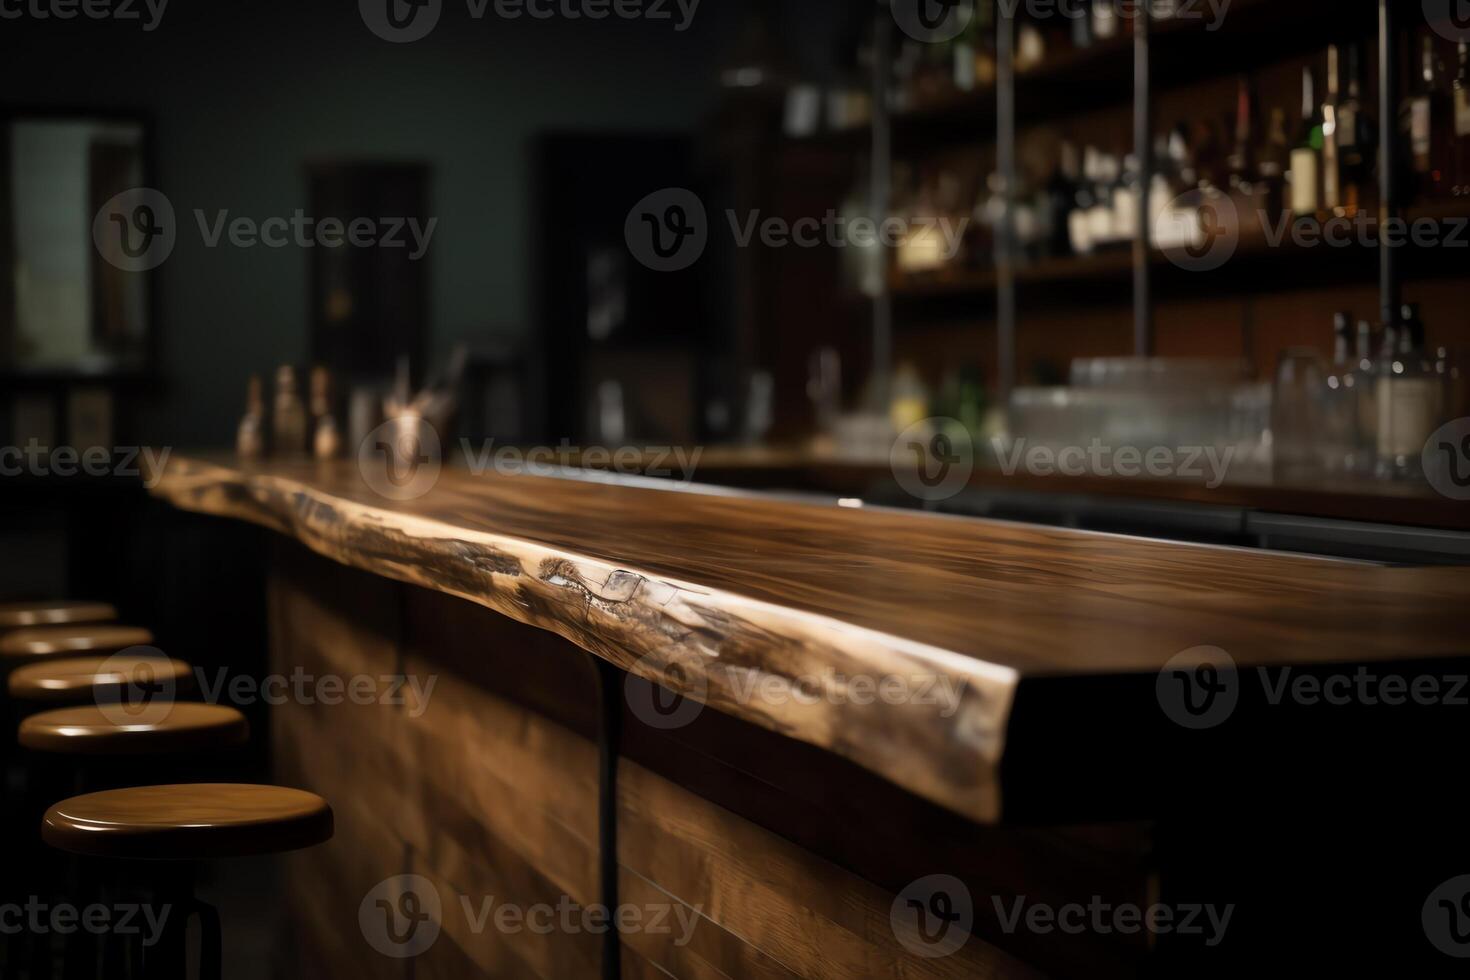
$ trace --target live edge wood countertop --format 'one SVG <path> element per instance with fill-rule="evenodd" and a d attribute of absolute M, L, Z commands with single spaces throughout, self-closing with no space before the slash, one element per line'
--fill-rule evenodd
<path fill-rule="evenodd" d="M 368 486 L 354 462 L 259 462 L 175 454 L 149 481 L 154 495 L 185 510 L 255 521 L 343 564 L 471 600 L 519 621 L 553 631 L 624 669 L 671 686 L 729 714 L 835 753 L 922 797 L 981 822 L 1001 819 L 1001 767 L 1025 747 L 1012 717 L 1024 685 L 1130 678 L 1151 690 L 1161 668 L 1181 651 L 1205 645 L 1224 649 L 1241 668 L 1462 658 L 1470 568 L 1389 567 L 925 514 L 800 502 L 754 495 L 520 475 L 478 474 L 447 466 L 429 492 L 413 500 L 389 500 Z M 1107 725 L 1106 707 L 1085 692 L 1068 703 L 1088 705 L 1088 726 Z M 884 681 L 913 696 L 883 697 Z M 943 685 L 959 695 L 946 703 Z"/>

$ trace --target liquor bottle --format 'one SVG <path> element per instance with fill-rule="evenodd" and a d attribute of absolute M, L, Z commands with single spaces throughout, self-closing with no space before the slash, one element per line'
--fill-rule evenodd
<path fill-rule="evenodd" d="M 1406 133 L 1410 157 L 1411 193 L 1421 200 L 1431 200 L 1448 194 L 1452 180 L 1444 156 L 1449 147 L 1451 99 L 1441 82 L 1444 74 L 1437 59 L 1432 35 L 1425 35 L 1413 90 L 1406 101 L 1403 122 Z"/>
<path fill-rule="evenodd" d="M 1321 107 L 1322 144 L 1321 151 L 1321 206 L 1326 211 L 1335 213 L 1341 205 L 1341 178 L 1339 158 L 1338 130 L 1339 120 L 1338 109 L 1341 92 L 1339 47 L 1334 44 L 1327 48 L 1327 95 Z"/>
<path fill-rule="evenodd" d="M 1084 149 L 1082 177 L 1078 183 L 1075 198 L 1075 206 L 1068 218 L 1070 244 L 1074 255 L 1088 255 L 1094 250 L 1094 242 L 1091 233 L 1091 214 L 1096 205 L 1096 181 L 1099 153 L 1095 147 L 1089 146 Z"/>
<path fill-rule="evenodd" d="M 1255 159 L 1257 136 L 1255 129 L 1254 101 L 1248 79 L 1242 76 L 1238 83 L 1237 101 L 1234 130 L 1234 145 L 1228 159 L 1229 183 L 1232 190 L 1243 190 L 1248 197 L 1256 176 Z"/>
<path fill-rule="evenodd" d="M 1458 67 L 1453 84 L 1456 181 L 1454 192 L 1456 196 L 1470 196 L 1470 42 L 1462 41 L 1458 44 Z"/>
<path fill-rule="evenodd" d="M 1356 43 L 1346 47 L 1345 93 L 1337 105 L 1335 135 L 1341 203 L 1339 214 L 1354 215 L 1366 209 L 1376 160 L 1376 130 L 1363 102 L 1360 57 L 1360 48 Z"/>
<path fill-rule="evenodd" d="M 277 373 L 277 384 L 273 420 L 273 450 L 277 455 L 288 456 L 303 454 L 306 450 L 307 417 L 297 387 L 295 371 L 291 366 L 281 366 Z"/>
<path fill-rule="evenodd" d="M 237 431 L 236 451 L 239 456 L 246 459 L 259 458 L 265 454 L 266 421 L 262 381 L 258 375 L 251 375 L 247 384 L 247 406 Z"/>
<path fill-rule="evenodd" d="M 1131 244 L 1138 234 L 1137 210 L 1140 179 L 1138 159 L 1134 154 L 1126 154 L 1112 186 L 1112 239 L 1115 244 Z"/>
<path fill-rule="evenodd" d="M 1118 12 L 1114 5 L 1114 0 L 1092 0 L 1091 9 L 1092 32 L 1094 37 L 1100 41 L 1110 41 L 1118 37 L 1120 31 Z"/>
<path fill-rule="evenodd" d="M 1315 215 L 1321 207 L 1321 154 L 1324 140 L 1322 122 L 1315 99 L 1312 68 L 1308 66 L 1303 69 L 1302 123 L 1298 140 L 1290 152 L 1291 212 L 1296 216 Z"/>
<path fill-rule="evenodd" d="M 1046 188 L 1046 202 L 1047 252 L 1052 257 L 1063 257 L 1073 254 L 1071 238 L 1071 216 L 1077 205 L 1078 182 L 1080 177 L 1078 155 L 1075 144 L 1065 141 L 1061 144 L 1059 164 Z"/>
<path fill-rule="evenodd" d="M 1424 444 L 1438 425 L 1442 402 L 1442 381 L 1424 352 L 1424 330 L 1417 304 L 1406 304 L 1402 307 L 1396 337 L 1396 353 L 1381 366 L 1377 382 L 1377 412 L 1378 475 L 1387 479 L 1406 479 L 1421 473 L 1420 460 Z"/>
<path fill-rule="evenodd" d="M 1114 217 L 1113 199 L 1120 168 L 1116 156 L 1099 153 L 1096 158 L 1093 179 L 1093 205 L 1088 214 L 1088 233 L 1094 250 L 1112 245 L 1116 240 Z"/>
<path fill-rule="evenodd" d="M 1323 404 L 1323 451 L 1325 468 L 1330 472 L 1351 470 L 1357 423 L 1357 414 L 1354 369 L 1351 359 L 1353 321 L 1350 312 L 1339 312 L 1334 315 L 1334 353 L 1331 371 L 1325 379 L 1326 388 Z"/>
<path fill-rule="evenodd" d="M 1286 133 L 1286 111 L 1278 107 L 1272 109 L 1267 136 L 1257 155 L 1257 171 L 1263 188 L 1264 205 L 1268 219 L 1274 222 L 1285 211 L 1287 204 L 1285 186 L 1287 173 L 1290 163 L 1290 151 Z"/>

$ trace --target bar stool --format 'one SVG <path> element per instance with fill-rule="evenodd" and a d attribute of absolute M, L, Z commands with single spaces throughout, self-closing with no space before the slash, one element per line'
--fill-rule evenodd
<path fill-rule="evenodd" d="M 0 603 L 0 632 L 26 627 L 54 625 L 114 622 L 118 616 L 114 607 L 107 603 L 72 600 L 44 600 L 32 602 L 12 602 Z"/>
<path fill-rule="evenodd" d="M 325 800 L 310 792 L 275 786 L 247 784 L 182 784 L 136 787 L 82 795 L 55 804 L 44 813 L 41 836 L 50 846 L 72 854 L 126 862 L 159 903 L 167 905 L 175 914 L 168 915 L 160 941 L 150 950 L 134 946 L 133 959 L 140 975 L 152 978 L 185 977 L 187 921 L 197 915 L 201 927 L 200 980 L 219 980 L 222 962 L 222 935 L 217 911 L 196 898 L 194 866 L 199 861 L 281 853 L 322 844 L 333 836 L 333 813 Z"/>
<path fill-rule="evenodd" d="M 25 767 L 31 778 L 23 805 L 29 827 L 34 827 L 48 804 L 76 793 L 142 784 L 175 782 L 198 777 L 220 752 L 246 743 L 250 730 L 245 716 L 233 707 L 166 700 L 158 701 L 85 704 L 42 710 L 21 720 L 15 742 L 30 753 L 64 757 L 69 764 L 61 767 L 34 759 Z M 40 854 L 26 869 L 34 890 L 72 896 L 105 896 L 119 891 L 119 871 L 105 862 L 72 863 L 62 866 Z M 96 959 L 108 943 L 96 937 L 75 936 L 63 956 L 68 975 L 75 975 L 79 965 Z M 30 953 L 38 971 L 48 971 L 57 952 L 48 941 L 35 942 Z"/>
<path fill-rule="evenodd" d="M 150 697 L 166 697 L 193 692 L 193 668 L 184 661 L 162 656 L 119 653 L 106 656 L 67 657 L 62 659 L 48 659 L 18 667 L 10 673 L 7 686 L 10 697 L 22 705 L 52 707 L 93 703 L 124 704 L 135 694 Z"/>
<path fill-rule="evenodd" d="M 18 628 L 0 636 L 0 664 L 10 667 L 39 658 L 63 655 L 98 654 L 120 651 L 135 646 L 150 646 L 154 641 L 153 634 L 145 628 L 111 624 L 70 624 Z"/>

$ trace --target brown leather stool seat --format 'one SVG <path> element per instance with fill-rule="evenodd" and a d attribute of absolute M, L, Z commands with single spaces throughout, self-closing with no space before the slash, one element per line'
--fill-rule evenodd
<path fill-rule="evenodd" d="M 159 702 L 142 705 L 88 705 L 47 710 L 25 718 L 19 726 L 18 741 L 21 746 L 36 751 L 92 756 L 146 756 L 164 754 L 192 754 L 240 745 L 248 739 L 249 727 L 246 718 L 233 707 L 185 702 Z"/>
<path fill-rule="evenodd" d="M 78 624 L 22 628 L 0 635 L 0 662 L 21 661 L 52 656 L 116 652 L 130 647 L 151 645 L 154 641 L 153 634 L 146 628 L 106 624 L 82 625 Z"/>
<path fill-rule="evenodd" d="M 69 600 L 50 600 L 46 601 L 0 603 L 0 631 L 29 627 L 49 625 L 113 622 L 117 617 L 116 609 L 108 603 Z"/>
<path fill-rule="evenodd" d="M 329 840 L 333 833 L 333 813 L 324 799 L 306 791 L 275 786 L 247 784 L 182 784 L 149 786 L 104 791 L 71 798 L 49 807 L 43 819 L 42 837 L 52 847 L 78 854 L 116 859 L 205 860 L 283 852 L 313 846 Z"/>
<path fill-rule="evenodd" d="M 8 691 L 13 699 L 39 705 L 79 705 L 89 703 L 120 703 L 131 695 L 150 690 L 170 699 L 181 691 L 192 690 L 192 668 L 186 662 L 162 656 L 113 654 L 108 656 L 94 656 L 47 659 L 17 668 L 8 677 Z"/>

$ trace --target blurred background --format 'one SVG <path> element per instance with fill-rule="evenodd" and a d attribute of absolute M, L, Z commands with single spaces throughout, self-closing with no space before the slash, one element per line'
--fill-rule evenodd
<path fill-rule="evenodd" d="M 1449 3 L 1376 2 L 1158 0 L 1140 17 L 1134 4 L 715 0 L 696 3 L 406 2 L 71 7 L 39 0 L 5 9 L 0 177 L 0 442 L 10 446 L 160 446 L 305 453 L 319 418 L 337 424 L 326 451 L 352 453 L 395 389 L 452 391 L 446 443 L 706 449 L 697 478 L 1030 520 L 1212 540 L 1390 554 L 1463 548 L 1427 531 L 1464 530 L 1459 429 L 1434 435 L 1464 415 L 1470 201 L 1470 34 Z M 1342 542 L 1347 520 L 1418 529 L 1412 537 Z M 1174 452 L 1156 470 L 1116 465 L 1119 450 Z M 1055 454 L 1097 444 L 1104 454 L 1058 476 Z M 1228 466 L 1183 465 L 1208 450 Z"/>

